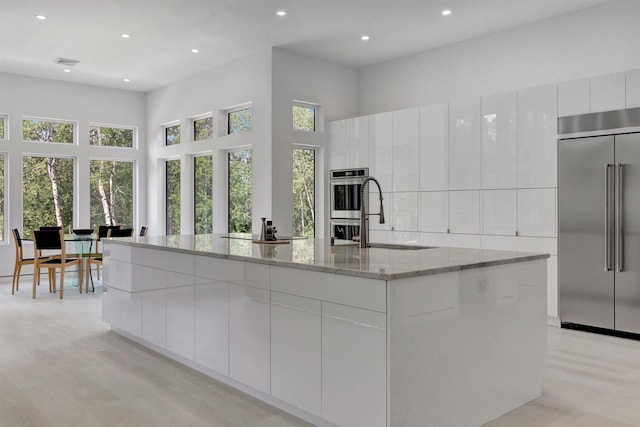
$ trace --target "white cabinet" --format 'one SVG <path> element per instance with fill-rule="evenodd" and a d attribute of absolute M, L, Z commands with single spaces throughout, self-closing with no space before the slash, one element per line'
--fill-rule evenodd
<path fill-rule="evenodd" d="M 449 193 L 449 228 L 451 233 L 480 234 L 480 191 L 453 191 Z"/>
<path fill-rule="evenodd" d="M 195 361 L 208 368 L 225 375 L 229 375 L 229 284 L 202 279 L 197 279 L 199 283 L 195 287 Z"/>
<path fill-rule="evenodd" d="M 625 109 L 626 102 L 625 101 L 625 73 L 615 73 L 592 78 L 590 82 L 590 113 L 597 112 Z"/>
<path fill-rule="evenodd" d="M 322 416 L 335 424 L 343 426 L 365 426 L 369 427 L 386 426 L 387 390 L 386 359 L 386 314 L 323 302 L 322 307 Z"/>
<path fill-rule="evenodd" d="M 378 180 L 384 192 L 388 192 L 392 190 L 392 137 L 392 112 L 373 115 L 369 117 L 369 173 Z M 369 187 L 369 193 L 378 192 L 374 185 Z"/>
<path fill-rule="evenodd" d="M 368 166 L 369 158 L 368 152 L 369 150 L 369 118 L 366 116 L 346 120 L 347 138 L 347 148 L 348 168 L 360 168 Z"/>
<path fill-rule="evenodd" d="M 479 189 L 481 182 L 481 107 L 480 98 L 449 103 L 449 190 L 464 190 Z"/>
<path fill-rule="evenodd" d="M 194 360 L 195 336 L 195 287 L 193 284 L 193 276 L 191 276 L 192 285 L 176 287 L 170 287 L 166 289 L 167 309 L 167 330 L 166 337 L 168 350 L 189 360 Z"/>
<path fill-rule="evenodd" d="M 315 415 L 321 416 L 321 303 L 317 300 L 273 292 L 271 296 L 271 392 L 272 396 L 292 404 Z"/>
<path fill-rule="evenodd" d="M 419 108 L 413 108 L 393 112 L 393 153 L 392 157 L 393 185 L 393 191 L 418 191 L 420 182 L 419 165 L 420 161 L 419 156 L 419 129 L 420 125 L 419 116 Z"/>
<path fill-rule="evenodd" d="M 518 227 L 519 235 L 523 236 L 546 237 L 556 237 L 556 190 L 552 188 L 548 189 L 524 189 L 518 190 Z"/>
<path fill-rule="evenodd" d="M 515 236 L 517 229 L 517 190 L 486 190 L 482 192 L 483 221 L 482 234 L 500 235 Z"/>
<path fill-rule="evenodd" d="M 132 293 L 111 287 L 109 287 L 107 291 L 103 293 L 103 317 L 104 321 L 110 323 L 113 328 L 122 330 L 136 337 L 142 337 L 142 293 Z"/>
<path fill-rule="evenodd" d="M 557 103 L 558 117 L 570 116 L 589 113 L 591 108 L 590 93 L 590 79 L 587 78 L 583 79 L 559 83 L 557 89 Z"/>
<path fill-rule="evenodd" d="M 419 192 L 400 192 L 398 193 L 394 193 L 392 198 L 393 214 L 392 224 L 395 231 L 419 231 Z M 371 217 L 370 221 L 377 222 L 377 217 Z"/>
<path fill-rule="evenodd" d="M 502 94 L 486 96 L 482 98 L 482 189 L 499 189 L 516 188 L 517 170 L 517 95 L 515 91 Z"/>
<path fill-rule="evenodd" d="M 638 70 L 629 71 L 626 75 L 626 108 L 635 108 L 640 107 L 640 69 Z"/>
<path fill-rule="evenodd" d="M 443 191 L 448 190 L 448 140 L 449 136 L 448 131 L 448 103 L 443 103 L 420 107 L 420 191 Z"/>
<path fill-rule="evenodd" d="M 342 169 L 348 167 L 348 156 L 346 120 L 337 120 L 329 123 L 329 151 L 328 155 L 329 169 Z"/>
<path fill-rule="evenodd" d="M 433 232 L 446 233 L 449 227 L 448 224 L 448 191 L 439 191 L 437 192 L 424 192 L 420 193 L 420 232 Z"/>
<path fill-rule="evenodd" d="M 146 291 L 142 292 L 142 338 L 162 348 L 166 348 L 166 289 Z"/>
<path fill-rule="evenodd" d="M 518 161 L 517 165 L 518 179 L 518 188 L 557 187 L 557 90 L 555 84 L 539 87 L 518 91 Z"/>
<path fill-rule="evenodd" d="M 269 291 L 240 285 L 230 285 L 229 304 L 230 334 L 229 338 L 230 366 L 229 374 L 231 378 L 269 394 L 270 388 L 270 305 Z"/>

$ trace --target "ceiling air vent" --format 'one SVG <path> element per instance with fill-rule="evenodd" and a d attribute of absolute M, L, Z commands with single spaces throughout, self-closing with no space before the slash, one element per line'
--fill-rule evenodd
<path fill-rule="evenodd" d="M 59 57 L 54 60 L 54 63 L 61 65 L 72 67 L 78 64 L 81 61 L 65 58 Z"/>

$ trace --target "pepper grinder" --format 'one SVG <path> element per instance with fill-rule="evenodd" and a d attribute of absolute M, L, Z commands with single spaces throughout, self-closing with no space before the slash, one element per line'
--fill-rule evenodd
<path fill-rule="evenodd" d="M 259 240 L 261 241 L 265 241 L 266 239 L 266 217 L 262 217 L 261 220 L 262 220 L 262 224 L 260 236 Z"/>

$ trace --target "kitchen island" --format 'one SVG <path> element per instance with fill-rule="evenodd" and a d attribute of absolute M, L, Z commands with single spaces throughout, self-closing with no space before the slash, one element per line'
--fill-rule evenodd
<path fill-rule="evenodd" d="M 103 317 L 112 330 L 184 364 L 317 425 L 352 427 L 477 426 L 540 396 L 546 348 L 546 254 L 453 248 L 360 248 L 355 245 L 331 246 L 322 239 L 295 240 L 281 245 L 255 244 L 245 239 L 232 239 L 217 235 L 135 237 L 105 241 Z"/>

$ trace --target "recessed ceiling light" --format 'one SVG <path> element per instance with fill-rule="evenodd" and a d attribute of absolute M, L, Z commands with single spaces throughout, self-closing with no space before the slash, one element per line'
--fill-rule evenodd
<path fill-rule="evenodd" d="M 280 10 L 276 12 L 277 16 L 286 16 L 287 12 L 286 14 L 286 11 L 282 10 Z"/>
<path fill-rule="evenodd" d="M 46 16 L 42 15 L 35 15 L 35 18 L 40 20 L 44 20 L 47 19 Z"/>
<path fill-rule="evenodd" d="M 361 40 L 363 41 L 367 41 L 370 40 L 370 36 L 366 35 L 362 35 L 364 36 L 361 36 Z"/>
<path fill-rule="evenodd" d="M 64 69 L 64 72 L 69 73 L 71 72 L 71 70 L 67 68 L 68 69 Z"/>
<path fill-rule="evenodd" d="M 123 81 L 126 82 L 130 82 L 130 79 L 128 78 L 124 78 Z"/>
<path fill-rule="evenodd" d="M 199 49 L 192 49 L 191 52 L 194 53 L 199 53 Z"/>
<path fill-rule="evenodd" d="M 452 11 L 450 9 L 446 9 L 441 12 L 443 16 L 448 16 L 452 14 Z"/>
<path fill-rule="evenodd" d="M 131 37 L 129 34 L 123 33 L 125 34 L 121 34 L 121 37 L 127 39 Z"/>

